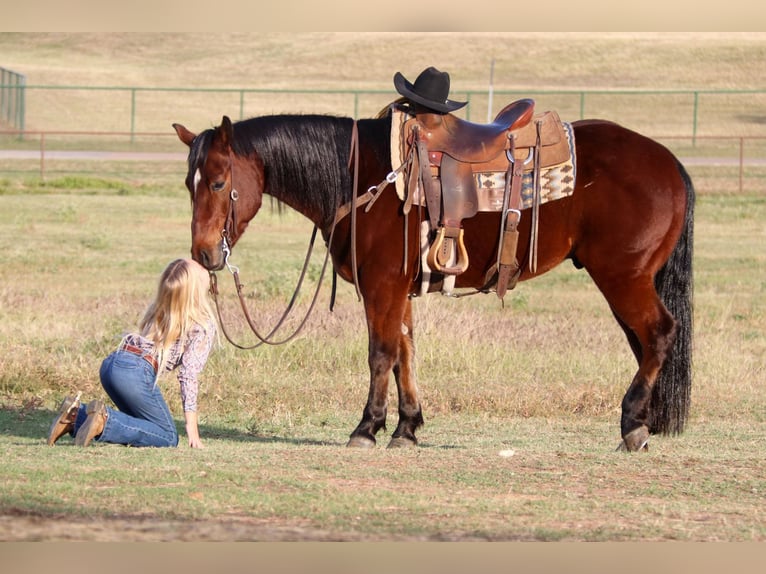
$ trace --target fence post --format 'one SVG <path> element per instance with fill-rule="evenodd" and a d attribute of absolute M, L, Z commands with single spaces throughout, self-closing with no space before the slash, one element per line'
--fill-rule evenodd
<path fill-rule="evenodd" d="M 7 114 L 7 109 L 10 109 L 6 105 L 7 97 L 6 95 L 10 86 L 10 82 L 7 78 L 8 71 L 4 68 L 0 67 L 0 116 L 5 118 Z"/>
<path fill-rule="evenodd" d="M 744 137 L 740 137 L 739 140 L 739 192 L 742 193 L 743 189 L 744 164 Z"/>
<path fill-rule="evenodd" d="M 693 105 L 693 132 L 692 141 L 693 147 L 696 147 L 697 126 L 698 120 L 698 98 L 699 92 L 695 90 L 694 92 Z"/>
<path fill-rule="evenodd" d="M 45 180 L 45 132 L 42 131 L 40 141 L 40 174 L 41 180 Z"/>
<path fill-rule="evenodd" d="M 25 128 L 25 106 L 26 84 L 26 75 L 19 75 L 18 93 L 17 102 L 18 107 L 17 114 L 17 126 L 21 133 L 21 137 L 23 140 L 23 135 Z"/>
<path fill-rule="evenodd" d="M 135 142 L 134 141 L 135 125 L 136 101 L 136 87 L 130 89 L 131 95 L 131 102 L 130 125 L 130 135 L 131 143 Z"/>
<path fill-rule="evenodd" d="M 466 98 L 467 104 L 465 108 L 466 117 L 467 118 L 465 119 L 470 121 L 471 115 L 471 92 L 466 92 Z"/>

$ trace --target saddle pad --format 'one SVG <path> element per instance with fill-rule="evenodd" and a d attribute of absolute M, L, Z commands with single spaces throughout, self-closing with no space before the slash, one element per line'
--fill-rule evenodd
<path fill-rule="evenodd" d="M 567 160 L 559 164 L 541 169 L 540 175 L 541 191 L 541 204 L 570 196 L 574 191 L 576 172 L 576 162 L 574 132 L 570 123 L 560 122 L 567 139 L 570 152 Z M 505 171 L 475 172 L 479 203 L 479 211 L 500 211 L 502 207 L 506 175 Z M 405 159 L 405 143 L 402 132 L 405 122 L 409 119 L 409 115 L 393 107 L 391 115 L 391 166 L 399 167 Z M 531 163 L 528 171 L 526 169 L 522 182 L 522 209 L 531 208 L 534 191 L 534 180 Z M 405 187 L 404 178 L 396 178 L 395 185 L 398 197 L 404 202 L 405 196 Z M 424 205 L 424 197 L 413 197 L 414 203 Z"/>
<path fill-rule="evenodd" d="M 546 203 L 573 195 L 576 175 L 576 164 L 573 129 L 569 123 L 562 122 L 569 146 L 570 151 L 569 158 L 562 163 L 540 170 L 540 203 Z M 506 176 L 506 171 L 484 172 L 475 173 L 479 202 L 479 211 L 500 211 L 502 207 Z M 534 175 L 531 169 L 524 172 L 522 179 L 522 209 L 526 209 L 532 206 L 534 195 Z"/>

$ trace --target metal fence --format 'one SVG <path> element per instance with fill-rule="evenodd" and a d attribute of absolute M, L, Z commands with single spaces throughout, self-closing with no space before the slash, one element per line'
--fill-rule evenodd
<path fill-rule="evenodd" d="M 62 131 L 89 130 L 93 131 L 150 132 L 168 130 L 172 121 L 203 128 L 219 122 L 224 113 L 234 120 L 272 113 L 326 113 L 360 118 L 373 116 L 398 95 L 392 90 L 298 90 L 234 88 L 209 88 L 25 85 L 24 76 L 4 76 L 0 89 L 6 121 L 11 128 Z M 557 109 L 563 119 L 570 121 L 590 117 L 613 119 L 637 131 L 670 133 L 695 138 L 699 135 L 714 136 L 766 136 L 766 90 L 639 90 L 532 90 L 456 90 L 451 97 L 468 101 L 468 105 L 457 113 L 467 119 L 478 122 L 489 121 L 507 102 L 523 97 L 535 98 L 537 110 Z M 658 123 L 665 129 L 657 130 Z"/>
<path fill-rule="evenodd" d="M 168 169 L 183 170 L 184 161 L 176 161 L 183 152 L 170 123 L 183 123 L 195 132 L 219 124 L 224 113 L 234 120 L 273 113 L 320 113 L 361 118 L 374 116 L 397 96 L 394 90 L 289 90 L 234 88 L 163 88 L 108 86 L 27 86 L 23 76 L 4 70 L 0 87 L 0 123 L 11 127 L 0 133 L 0 177 L 37 174 L 43 178 L 82 172 L 140 181 L 153 177 L 161 160 L 169 164 Z M 661 141 L 688 164 L 697 185 L 702 191 L 766 191 L 766 90 L 500 90 L 488 91 L 456 89 L 450 97 L 469 102 L 457 115 L 478 123 L 489 122 L 506 103 L 523 97 L 534 98 L 537 110 L 557 110 L 564 121 L 588 118 L 607 118 Z M 136 157 L 147 161 L 123 161 L 116 158 Z M 137 172 L 144 163 L 147 173 Z"/>

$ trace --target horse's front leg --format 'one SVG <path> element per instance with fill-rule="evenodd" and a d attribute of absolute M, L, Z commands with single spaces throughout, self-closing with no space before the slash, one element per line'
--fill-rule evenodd
<path fill-rule="evenodd" d="M 398 360 L 393 369 L 398 391 L 399 419 L 397 427 L 388 446 L 390 448 L 405 447 L 418 444 L 415 435 L 416 429 L 423 425 L 422 409 L 420 405 L 414 361 L 414 342 L 411 301 L 407 299 L 401 330 Z"/>
<path fill-rule="evenodd" d="M 387 412 L 389 378 L 396 355 L 395 346 L 383 340 L 371 332 L 369 341 L 368 358 L 370 373 L 370 384 L 367 402 L 360 422 L 351 434 L 347 447 L 372 448 L 376 443 L 375 435 L 380 429 L 385 427 Z"/>
<path fill-rule="evenodd" d="M 410 376 L 412 355 L 411 346 L 411 318 L 410 305 L 403 288 L 399 294 L 393 285 L 387 285 L 388 289 L 378 287 L 372 293 L 364 293 L 366 315 L 369 335 L 368 360 L 370 375 L 370 384 L 367 402 L 360 422 L 351 434 L 347 446 L 354 447 L 370 448 L 376 445 L 375 435 L 380 429 L 385 427 L 387 413 L 389 382 L 392 371 L 395 371 L 399 385 L 400 419 L 394 438 L 400 438 L 406 443 L 415 444 L 414 430 L 418 425 L 417 421 L 422 421 L 416 390 L 413 395 Z M 404 391 L 401 383 L 402 379 L 408 381 L 408 387 Z"/>

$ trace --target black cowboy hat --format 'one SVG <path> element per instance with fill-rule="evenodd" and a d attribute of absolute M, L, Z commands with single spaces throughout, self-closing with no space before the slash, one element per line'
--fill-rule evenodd
<path fill-rule="evenodd" d="M 449 100 L 450 78 L 448 72 L 442 72 L 432 66 L 421 72 L 413 84 L 406 80 L 399 71 L 394 75 L 394 84 L 398 93 L 408 98 L 412 101 L 433 110 L 446 113 L 462 108 L 468 103 Z"/>

